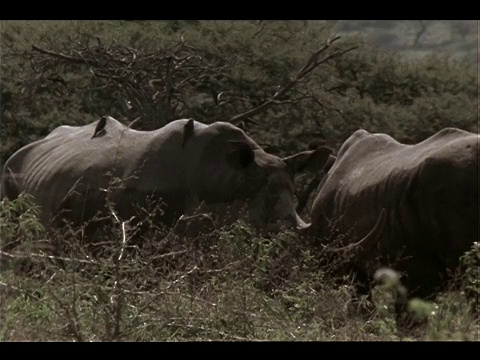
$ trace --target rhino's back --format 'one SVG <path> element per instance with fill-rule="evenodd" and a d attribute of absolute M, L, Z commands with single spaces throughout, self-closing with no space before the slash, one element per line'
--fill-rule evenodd
<path fill-rule="evenodd" d="M 162 186 L 176 186 L 179 181 L 176 171 L 180 155 L 179 145 L 182 137 L 182 121 L 155 131 L 138 131 L 129 129 L 116 120 L 108 117 L 104 132 L 93 138 L 98 122 L 82 126 L 62 126 L 54 130 L 45 138 L 28 145 L 16 152 L 5 164 L 2 184 L 2 188 L 11 188 L 10 194 L 15 195 L 23 191 L 33 195 L 42 208 L 44 214 L 47 218 L 54 212 L 67 195 L 75 191 L 81 194 L 88 189 L 98 192 L 105 190 L 112 184 L 112 180 L 123 179 L 114 185 L 131 194 L 139 193 L 143 194 L 154 191 L 162 191 Z"/>
<path fill-rule="evenodd" d="M 364 233 L 372 228 L 382 208 L 386 208 L 389 226 L 385 235 L 388 239 L 400 238 L 404 241 L 414 244 L 418 237 L 425 237 L 420 243 L 427 247 L 437 240 L 431 233 L 435 232 L 440 236 L 449 227 L 448 237 L 455 231 L 464 239 L 456 243 L 463 248 L 478 223 L 478 210 L 475 206 L 478 200 L 478 135 L 455 129 L 448 128 L 441 131 L 422 142 L 414 145 L 402 144 L 383 134 L 371 134 L 360 139 L 348 148 L 337 161 L 329 172 L 326 180 L 316 197 L 312 210 L 313 222 L 319 222 L 318 227 L 325 226 L 325 221 L 321 218 L 341 219 L 342 226 L 347 229 L 355 228 Z"/>
<path fill-rule="evenodd" d="M 401 185 L 405 176 L 411 177 L 428 164 L 435 164 L 435 168 L 431 165 L 427 171 L 434 172 L 436 167 L 438 172 L 445 172 L 444 168 L 440 167 L 439 164 L 460 168 L 466 168 L 478 165 L 478 135 L 457 129 L 447 128 L 437 133 L 424 141 L 414 145 L 401 144 L 389 136 L 382 134 L 373 134 L 360 140 L 349 149 L 331 170 L 331 183 L 340 186 L 347 184 L 348 189 L 344 190 L 354 195 L 378 184 L 390 182 L 392 186 Z"/>

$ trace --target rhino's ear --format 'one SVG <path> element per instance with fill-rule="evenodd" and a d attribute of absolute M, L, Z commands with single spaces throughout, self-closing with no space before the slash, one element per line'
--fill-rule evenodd
<path fill-rule="evenodd" d="M 194 121 L 193 119 L 189 119 L 187 123 L 184 126 L 183 138 L 182 147 L 184 147 L 186 143 L 186 142 L 194 133 Z"/>
<path fill-rule="evenodd" d="M 245 142 L 241 141 L 230 141 L 230 148 L 228 151 L 226 159 L 230 166 L 231 166 L 237 170 L 242 170 L 246 168 L 250 164 L 254 161 L 255 154 L 253 150 L 249 144 Z"/>
<path fill-rule="evenodd" d="M 329 155 L 328 159 L 323 168 L 324 173 L 327 173 L 336 161 L 337 157 L 333 155 Z"/>
<path fill-rule="evenodd" d="M 331 155 L 332 149 L 325 146 L 321 146 L 314 150 L 303 151 L 297 154 L 286 157 L 283 160 L 287 165 L 293 173 L 306 170 L 311 171 L 319 171 L 327 165 L 332 166 L 335 160 L 335 156 Z"/>

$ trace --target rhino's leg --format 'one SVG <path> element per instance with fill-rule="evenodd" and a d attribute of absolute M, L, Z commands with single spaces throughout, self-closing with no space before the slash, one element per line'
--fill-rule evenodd
<path fill-rule="evenodd" d="M 177 222 L 174 227 L 172 231 L 173 234 L 183 237 L 183 236 L 195 238 L 203 234 L 210 233 L 215 230 L 215 225 L 213 219 L 209 214 L 202 213 L 190 216 L 186 216 L 182 215 Z"/>
<path fill-rule="evenodd" d="M 193 191 L 189 191 L 187 194 L 185 203 L 185 207 L 183 215 L 187 216 L 191 216 L 198 212 L 202 205 L 198 197 Z"/>

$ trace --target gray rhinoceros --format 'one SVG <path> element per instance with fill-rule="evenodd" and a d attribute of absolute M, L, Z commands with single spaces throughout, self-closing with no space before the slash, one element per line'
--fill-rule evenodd
<path fill-rule="evenodd" d="M 453 270 L 459 265 L 459 257 L 479 239 L 479 134 L 452 128 L 445 128 L 422 142 L 412 145 L 402 144 L 386 134 L 372 134 L 364 130 L 358 130 L 345 141 L 339 150 L 336 160 L 332 154 L 324 170 L 328 172 L 320 184 L 311 210 L 312 218 L 311 231 L 317 234 L 324 233 L 328 224 L 335 224 L 340 231 L 364 233 L 372 227 L 383 211 L 386 216 L 380 233 L 372 241 L 363 243 L 354 258 L 354 268 L 359 279 L 367 280 L 379 266 L 394 264 L 395 269 L 405 273 L 404 283 L 412 296 L 427 296 L 443 283 L 442 279 L 448 270 Z"/>
<path fill-rule="evenodd" d="M 226 122 L 218 122 L 208 125 L 189 119 L 176 120 L 157 130 L 151 131 L 137 131 L 123 125 L 112 117 L 104 117 L 98 121 L 84 126 L 61 126 L 52 131 L 48 136 L 22 148 L 9 158 L 4 167 L 1 182 L 2 197 L 14 198 L 23 192 L 33 195 L 41 210 L 41 220 L 46 224 L 53 218 L 69 219 L 77 223 L 90 219 L 100 210 L 111 209 L 122 219 L 145 216 L 152 210 L 150 202 L 162 205 L 162 222 L 172 226 L 181 215 L 192 215 L 201 204 L 204 209 L 220 209 L 226 211 L 225 204 L 245 204 L 249 219 L 258 227 L 263 229 L 276 228 L 281 222 L 302 228 L 305 224 L 295 211 L 293 174 L 298 169 L 307 167 L 322 168 L 331 151 L 324 147 L 283 158 L 268 154 L 241 129 Z"/>

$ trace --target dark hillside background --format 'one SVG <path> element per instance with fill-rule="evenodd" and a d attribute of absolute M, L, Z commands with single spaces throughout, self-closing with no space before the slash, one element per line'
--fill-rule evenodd
<path fill-rule="evenodd" d="M 461 57 L 467 55 L 474 61 L 477 59 L 477 20 L 471 20 L 361 20 L 343 20 L 337 22 L 336 28 L 339 32 L 352 35 L 356 34 L 374 42 L 383 48 L 393 50 L 400 51 L 404 54 L 416 57 L 427 55 L 434 53 L 446 53 L 452 56 Z"/>

